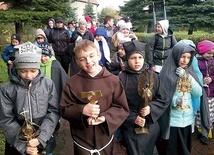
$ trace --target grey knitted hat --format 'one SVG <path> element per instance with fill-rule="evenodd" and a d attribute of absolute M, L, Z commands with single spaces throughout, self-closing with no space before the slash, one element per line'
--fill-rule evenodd
<path fill-rule="evenodd" d="M 26 43 L 21 44 L 14 47 L 15 53 L 15 59 L 14 64 L 16 69 L 20 69 L 35 68 L 39 69 L 40 67 L 41 61 L 41 57 L 42 49 L 41 49 L 35 45 L 30 42 L 26 42 Z"/>

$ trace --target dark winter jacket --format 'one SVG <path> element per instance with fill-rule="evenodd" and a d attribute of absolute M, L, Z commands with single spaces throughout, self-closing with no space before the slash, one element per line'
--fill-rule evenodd
<path fill-rule="evenodd" d="M 81 34 L 78 29 L 74 31 L 70 40 L 71 43 L 75 43 L 75 42 L 78 37 L 79 36 L 83 38 L 81 39 L 86 39 L 92 41 L 93 43 L 94 39 L 94 38 L 91 32 L 87 30 L 86 31 L 84 34 Z"/>
<path fill-rule="evenodd" d="M 155 34 L 151 39 L 149 45 L 148 59 L 147 61 L 150 67 L 153 67 L 155 65 L 163 66 L 164 62 L 165 64 L 165 59 L 167 58 L 169 54 L 172 50 L 173 46 L 178 42 L 173 34 L 172 30 L 168 29 L 168 35 L 165 37 L 162 36 L 158 34 Z"/>
<path fill-rule="evenodd" d="M 55 53 L 55 55 L 65 55 L 65 50 L 67 47 L 69 43 L 70 38 L 70 34 L 69 34 L 68 30 L 63 27 L 64 28 L 53 28 L 53 29 L 50 33 L 49 43 L 51 43 L 54 51 Z"/>
<path fill-rule="evenodd" d="M 3 60 L 4 60 L 5 64 L 6 63 L 10 60 L 13 61 L 15 59 L 14 54 L 13 47 L 15 47 L 11 44 L 7 46 L 6 47 L 3 51 L 1 55 Z"/>

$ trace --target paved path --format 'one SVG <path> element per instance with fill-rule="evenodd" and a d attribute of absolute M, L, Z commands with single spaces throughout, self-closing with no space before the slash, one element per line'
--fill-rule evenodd
<path fill-rule="evenodd" d="M 56 135 L 57 142 L 57 146 L 54 152 L 54 155 L 73 155 L 73 149 L 72 151 L 73 146 L 72 139 L 71 139 L 69 127 L 68 122 L 62 119 L 61 122 L 61 127 L 57 134 Z M 192 154 L 190 155 L 214 155 L 214 139 L 210 139 L 209 141 L 209 145 L 207 146 L 201 144 L 197 138 L 197 136 L 195 132 L 193 135 L 193 141 Z M 126 155 L 126 151 L 124 147 L 123 148 L 117 140 L 114 140 L 115 144 L 114 150 L 114 154 L 112 155 Z M 158 155 L 155 151 L 154 155 Z"/>

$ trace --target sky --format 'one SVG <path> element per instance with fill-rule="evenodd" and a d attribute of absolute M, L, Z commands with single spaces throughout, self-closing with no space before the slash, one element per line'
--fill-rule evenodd
<path fill-rule="evenodd" d="M 97 0 L 99 4 L 98 9 L 98 11 L 101 11 L 103 9 L 101 8 L 110 7 L 114 9 L 119 10 L 119 7 L 117 6 L 123 6 L 124 5 L 124 1 L 126 0 Z"/>

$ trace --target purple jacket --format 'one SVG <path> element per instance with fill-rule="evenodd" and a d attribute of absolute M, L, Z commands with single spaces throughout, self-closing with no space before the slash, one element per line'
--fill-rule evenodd
<path fill-rule="evenodd" d="M 203 75 L 203 79 L 204 78 L 207 76 L 211 77 L 212 81 L 209 85 L 209 87 L 204 87 L 207 95 L 207 97 L 214 97 L 214 58 L 207 60 L 206 59 L 202 57 L 198 57 L 197 60 L 198 58 L 198 65 L 200 70 Z"/>

